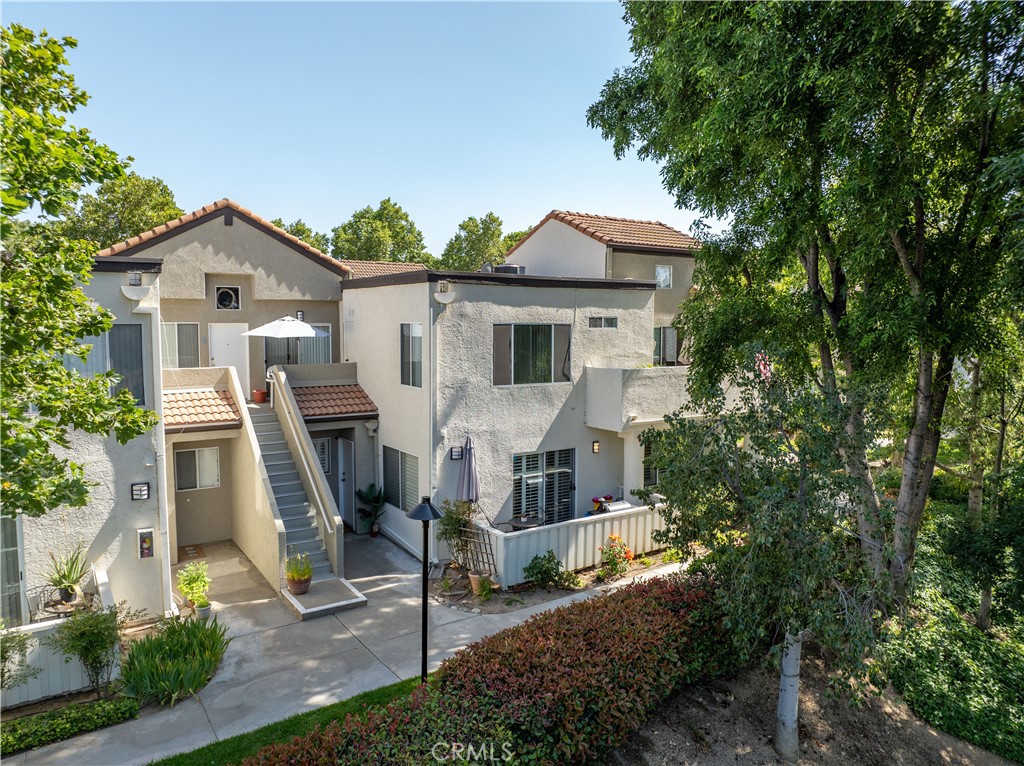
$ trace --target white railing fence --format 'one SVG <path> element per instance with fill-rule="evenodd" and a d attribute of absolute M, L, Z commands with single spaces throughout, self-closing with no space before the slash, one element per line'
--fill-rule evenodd
<path fill-rule="evenodd" d="M 601 564 L 601 553 L 598 547 L 605 546 L 612 534 L 617 534 L 635 554 L 645 553 L 665 547 L 654 540 L 653 533 L 664 528 L 664 521 L 659 512 L 644 506 L 621 511 L 605 513 L 521 531 L 507 532 L 476 521 L 477 529 L 489 539 L 494 549 L 497 570 L 494 574 L 499 584 L 506 588 L 526 581 L 523 570 L 534 557 L 552 549 L 566 570 L 577 570 Z"/>

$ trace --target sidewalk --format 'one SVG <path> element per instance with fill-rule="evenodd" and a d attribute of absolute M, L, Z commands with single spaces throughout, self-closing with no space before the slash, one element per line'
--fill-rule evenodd
<path fill-rule="evenodd" d="M 171 708 L 146 708 L 138 719 L 3 759 L 12 765 L 111 766 L 146 763 L 195 748 L 404 679 L 420 675 L 421 564 L 385 538 L 346 537 L 346 576 L 368 599 L 367 606 L 301 623 L 260 577 L 239 575 L 234 586 L 240 598 L 216 612 L 233 637 L 218 673 L 200 695 Z M 596 595 L 577 593 L 532 607 L 497 615 L 474 614 L 429 603 L 429 668 L 433 670 L 463 647 L 497 631 L 521 623 L 533 614 Z M 679 570 L 675 563 L 646 573 L 644 577 Z M 613 586 L 618 588 L 634 579 L 627 578 Z"/>

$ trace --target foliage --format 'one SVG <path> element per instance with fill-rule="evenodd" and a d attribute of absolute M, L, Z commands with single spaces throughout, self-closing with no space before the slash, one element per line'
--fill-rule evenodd
<path fill-rule="evenodd" d="M 313 569 L 312 563 L 307 552 L 301 552 L 297 554 L 292 554 L 287 557 L 285 563 L 285 575 L 287 580 L 305 580 L 312 577 Z"/>
<path fill-rule="evenodd" d="M 326 234 L 315 231 L 300 219 L 286 225 L 282 219 L 278 218 L 271 221 L 272 224 L 282 229 L 325 254 L 330 253 L 330 237 Z"/>
<path fill-rule="evenodd" d="M 502 220 L 491 211 L 479 218 L 471 216 L 459 224 L 458 231 L 447 243 L 442 253 L 438 267 L 446 270 L 472 272 L 480 270 L 485 262 L 495 266 L 504 262 L 506 253 L 513 245 L 509 238 L 516 235 L 502 235 Z"/>
<path fill-rule="evenodd" d="M 919 591 L 915 599 L 918 610 L 914 616 L 896 625 L 885 646 L 884 657 L 887 674 L 908 705 L 931 724 L 955 736 L 963 738 L 1012 760 L 1024 760 L 1024 643 L 1012 640 L 1000 641 L 987 636 L 966 622 L 958 610 L 934 588 Z"/>
<path fill-rule="evenodd" d="M 194 603 L 198 597 L 207 593 L 212 583 L 208 573 L 208 561 L 194 561 L 187 564 L 178 571 L 176 576 L 178 588 L 185 598 Z"/>
<path fill-rule="evenodd" d="M 607 545 L 599 547 L 603 564 L 597 573 L 598 579 L 604 581 L 614 580 L 628 573 L 629 566 L 634 557 L 632 552 L 618 534 L 611 534 Z"/>
<path fill-rule="evenodd" d="M 662 561 L 667 564 L 684 562 L 686 558 L 683 552 L 679 548 L 671 547 L 665 550 Z"/>
<path fill-rule="evenodd" d="M 112 324 L 112 314 L 90 302 L 80 286 L 89 282 L 93 249 L 88 243 L 68 241 L 47 227 L 14 227 L 10 217 L 36 204 L 44 214 L 54 215 L 75 201 L 80 185 L 112 179 L 123 173 L 123 164 L 109 148 L 94 141 L 87 131 L 67 125 L 67 117 L 88 100 L 67 71 L 66 49 L 76 46 L 72 38 L 55 39 L 14 24 L 2 30 L 2 72 L 0 76 L 4 106 L 0 139 L 0 165 L 3 169 L 0 229 L 4 241 L 0 285 L 3 333 L 0 361 L 0 502 L 4 515 L 39 516 L 61 505 L 80 507 L 87 503 L 89 486 L 81 466 L 68 457 L 69 433 L 74 429 L 94 434 L 114 434 L 122 445 L 156 425 L 155 413 L 137 407 L 130 391 L 111 392 L 117 378 L 113 372 L 87 379 L 65 367 L 64 358 L 85 359 L 92 346 L 81 340 L 103 334 Z"/>
<path fill-rule="evenodd" d="M 90 568 L 84 543 L 80 542 L 72 552 L 58 556 L 50 550 L 51 565 L 48 580 L 49 584 L 56 588 L 75 591 L 79 598 L 83 597 L 80 585 Z"/>
<path fill-rule="evenodd" d="M 579 588 L 582 583 L 580 577 L 570 570 L 563 570 L 561 561 L 557 557 L 553 550 L 548 550 L 544 555 L 535 555 L 524 568 L 524 575 L 527 581 L 531 582 L 534 586 L 548 589 L 555 587 L 569 590 Z"/>
<path fill-rule="evenodd" d="M 360 501 L 367 503 L 370 507 L 368 512 L 364 509 L 360 509 L 363 516 L 370 519 L 371 524 L 377 522 L 384 513 L 384 507 L 386 503 L 386 493 L 383 486 L 378 486 L 374 483 L 371 483 L 366 490 L 357 489 L 356 494 Z"/>
<path fill-rule="evenodd" d="M 91 241 L 102 249 L 131 238 L 183 215 L 183 211 L 176 205 L 173 193 L 164 181 L 158 178 L 144 178 L 132 172 L 101 184 L 95 193 L 82 196 L 77 207 L 66 211 L 62 220 L 54 225 L 68 239 Z"/>
<path fill-rule="evenodd" d="M 151 701 L 173 705 L 198 693 L 212 678 L 219 666 L 230 640 L 227 636 L 227 627 L 219 625 L 216 619 L 205 621 L 192 619 L 170 618 L 161 622 L 157 633 L 132 643 L 121 669 L 122 693 L 137 699 L 144 704 Z"/>
<path fill-rule="evenodd" d="M 197 595 L 193 602 L 194 607 L 201 609 L 209 607 L 211 604 L 208 597 L 204 594 L 200 594 L 202 595 Z"/>
<path fill-rule="evenodd" d="M 490 600 L 493 595 L 494 585 L 488 576 L 481 576 L 479 583 L 479 588 L 480 592 L 477 596 L 481 601 L 486 602 Z"/>
<path fill-rule="evenodd" d="M 462 570 L 468 570 L 471 564 L 468 560 L 469 548 L 468 538 L 472 534 L 474 509 L 473 503 L 469 501 L 452 500 L 445 498 L 441 504 L 442 517 L 436 522 L 436 532 L 438 540 L 445 543 L 449 548 L 454 561 Z"/>
<path fill-rule="evenodd" d="M 27 665 L 27 657 L 29 646 L 29 635 L 15 629 L 5 629 L 4 620 L 0 619 L 0 689 L 7 690 L 21 685 L 42 672 L 42 668 Z"/>
<path fill-rule="evenodd" d="M 351 219 L 332 230 L 331 256 L 341 259 L 403 262 L 430 265 L 434 260 L 426 250 L 422 233 L 403 209 L 388 197 L 375 209 L 368 206 L 353 213 Z"/>
<path fill-rule="evenodd" d="M 418 687 L 412 696 L 368 713 L 365 719 L 348 718 L 285 744 L 270 746 L 242 762 L 247 766 L 283 763 L 428 763 L 436 743 L 492 744 L 495 761 L 509 757 L 522 764 L 554 764 L 596 761 L 622 741 L 657 704 L 681 684 L 720 673 L 732 663 L 722 652 L 719 619 L 709 581 L 678 576 L 633 584 L 612 593 L 539 614 L 523 624 L 485 638 L 445 661 L 431 683 Z"/>
<path fill-rule="evenodd" d="M 113 669 L 119 655 L 121 632 L 127 623 L 139 619 L 144 615 L 144 611 L 129 609 L 125 601 L 102 610 L 87 609 L 74 611 L 62 621 L 54 634 L 45 640 L 54 649 L 64 654 L 66 664 L 74 657 L 80 661 L 95 692 L 101 699 L 110 683 Z"/>
<path fill-rule="evenodd" d="M 138 717 L 140 703 L 135 699 L 117 698 L 71 705 L 56 710 L 4 721 L 0 734 L 0 749 L 5 757 L 21 751 L 36 748 Z"/>

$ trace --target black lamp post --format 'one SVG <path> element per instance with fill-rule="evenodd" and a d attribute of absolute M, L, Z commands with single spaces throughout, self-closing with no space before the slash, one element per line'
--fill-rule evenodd
<path fill-rule="evenodd" d="M 422 555 L 423 565 L 422 588 L 421 664 L 421 683 L 425 683 L 427 679 L 427 668 L 428 590 L 429 564 L 428 555 L 430 522 L 441 518 L 442 514 L 430 501 L 429 496 L 423 496 L 421 502 L 406 514 L 408 519 L 421 521 L 423 526 L 423 542 Z"/>

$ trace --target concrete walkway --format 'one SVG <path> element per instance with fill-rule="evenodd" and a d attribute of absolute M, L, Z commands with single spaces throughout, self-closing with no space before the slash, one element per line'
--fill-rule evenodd
<path fill-rule="evenodd" d="M 367 606 L 301 622 L 243 557 L 223 575 L 210 563 L 214 582 L 211 594 L 219 621 L 228 626 L 233 639 L 215 677 L 199 696 L 170 708 L 146 708 L 140 718 L 22 754 L 3 758 L 5 764 L 55 764 L 81 766 L 116 766 L 120 764 L 141 764 L 195 748 L 416 675 L 420 673 L 421 563 L 384 538 L 348 535 L 345 540 L 346 576 L 368 599 Z M 431 603 L 428 611 L 430 670 L 468 644 L 539 613 L 595 594 L 574 594 L 530 608 L 497 615 L 472 614 Z M 677 571 L 679 565 L 670 565 L 658 571 Z"/>

